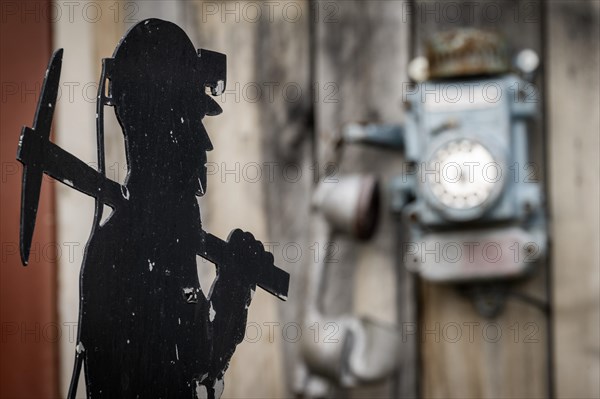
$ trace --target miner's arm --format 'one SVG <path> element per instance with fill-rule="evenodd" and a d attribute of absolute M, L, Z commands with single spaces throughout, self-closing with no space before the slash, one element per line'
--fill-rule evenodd
<path fill-rule="evenodd" d="M 23 163 L 25 168 L 38 166 L 49 176 L 83 193 L 98 199 L 111 207 L 116 208 L 127 198 L 126 188 L 116 182 L 109 179 L 76 157 L 50 141 L 40 141 L 37 135 L 23 132 L 17 155 L 17 159 Z"/>
<path fill-rule="evenodd" d="M 211 261 L 217 265 L 217 278 L 210 295 L 210 306 L 211 310 L 210 319 L 213 331 L 212 341 L 213 353 L 209 375 L 208 388 L 217 380 L 221 378 L 237 345 L 244 339 L 248 308 L 257 285 L 284 301 L 287 297 L 289 281 L 289 274 L 275 266 L 272 254 L 264 250 L 262 243 L 254 238 L 252 234 L 236 229 L 230 235 L 227 242 L 223 241 L 209 233 L 201 232 L 201 239 L 198 254 Z"/>

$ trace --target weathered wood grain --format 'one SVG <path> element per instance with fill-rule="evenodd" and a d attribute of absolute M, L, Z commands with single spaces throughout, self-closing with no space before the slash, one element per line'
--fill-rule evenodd
<path fill-rule="evenodd" d="M 256 20 L 250 9 L 243 9 L 244 2 L 207 2 L 186 3 L 186 14 L 195 15 L 195 23 L 189 25 L 196 30 L 191 32 L 192 38 L 198 46 L 228 54 L 227 87 L 225 93 L 217 101 L 223 109 L 222 116 L 205 119 L 205 124 L 215 148 L 209 155 L 209 170 L 207 194 L 200 202 L 204 227 L 216 235 L 225 238 L 232 229 L 238 227 L 251 232 L 264 243 L 276 240 L 269 236 L 269 215 L 263 181 L 268 176 L 265 167 L 264 148 L 269 142 L 262 114 L 267 112 L 265 105 L 255 99 L 259 94 L 266 95 L 266 90 L 257 77 L 259 73 L 258 66 L 270 60 L 259 51 L 262 39 L 260 20 L 267 17 L 266 13 Z M 249 311 L 247 337 L 237 348 L 225 377 L 225 390 L 222 397 L 233 398 L 261 397 L 270 398 L 286 397 L 285 379 L 282 347 L 281 328 L 270 328 L 270 323 L 278 323 L 277 299 L 258 289 Z M 256 180 L 255 172 L 259 168 L 263 175 Z M 278 263 L 282 267 L 287 268 L 285 263 Z"/>
<path fill-rule="evenodd" d="M 364 120 L 389 123 L 401 123 L 403 116 L 401 105 L 403 85 L 407 80 L 406 75 L 409 47 L 409 19 L 405 13 L 407 3 L 401 1 L 373 2 L 343 1 L 328 2 L 317 2 L 319 16 L 315 20 L 315 68 L 314 83 L 323 89 L 315 110 L 318 158 L 321 163 L 325 162 L 331 137 L 346 123 Z M 395 220 L 389 209 L 389 199 L 385 188 L 390 178 L 401 171 L 402 157 L 397 153 L 356 146 L 347 147 L 336 176 L 341 176 L 346 173 L 375 173 L 382 179 L 383 199 L 378 231 L 370 243 L 360 243 L 344 237 L 335 238 L 340 249 L 337 255 L 339 262 L 329 264 L 328 289 L 324 297 L 324 309 L 331 314 L 353 313 L 400 325 L 415 322 L 416 317 L 410 276 L 396 264 L 396 249 Z M 380 384 L 337 394 L 353 397 L 413 397 L 416 390 L 416 342 L 410 338 L 398 349 L 400 372 Z M 323 97 L 334 92 L 334 97 Z"/>
<path fill-rule="evenodd" d="M 99 77 L 95 45 L 98 33 L 92 24 L 82 18 L 80 13 L 71 18 L 58 18 L 53 27 L 53 48 L 65 47 L 61 80 L 63 90 L 67 88 L 64 82 L 74 85 L 73 95 L 64 96 L 60 99 L 55 116 L 55 143 L 87 163 L 96 164 L 95 106 L 96 86 Z M 66 396 L 71 378 L 74 361 L 78 318 L 80 269 L 83 259 L 85 245 L 91 229 L 94 211 L 94 200 L 61 184 L 56 184 L 57 242 L 72 246 L 69 256 L 64 256 L 59 259 L 58 276 L 59 289 L 58 304 L 59 317 L 63 330 L 60 343 L 60 394 Z M 85 385 L 81 377 L 77 398 L 85 398 Z M 59 3 L 59 7 L 66 7 L 63 3 Z M 82 89 L 88 86 L 89 92 Z"/>
<path fill-rule="evenodd" d="M 208 160 L 214 163 L 207 194 L 201 202 L 205 227 L 223 238 L 235 226 L 250 230 L 274 251 L 276 262 L 292 274 L 289 302 L 279 307 L 271 297 L 258 292 L 248 320 L 262 328 L 259 342 L 244 342 L 238 349 L 226 378 L 225 397 L 289 397 L 292 393 L 300 345 L 282 339 L 284 324 L 300 322 L 305 291 L 303 272 L 316 255 L 307 223 L 316 167 L 322 171 L 330 138 L 344 122 L 366 120 L 390 123 L 403 121 L 402 96 L 411 49 L 421 54 L 421 40 L 431 32 L 455 26 L 471 26 L 496 29 L 505 34 L 515 48 L 532 48 L 544 57 L 543 72 L 537 82 L 546 86 L 548 130 L 541 123 L 533 134 L 532 155 L 542 182 L 548 176 L 552 239 L 551 256 L 553 270 L 554 340 L 550 346 L 547 316 L 537 308 L 511 298 L 505 311 L 497 320 L 483 320 L 453 287 L 423 283 L 414 288 L 411 275 L 395 263 L 396 234 L 385 196 L 378 235 L 368 245 L 337 237 L 339 263 L 331 263 L 325 307 L 329 314 L 356 313 L 399 324 L 405 339 L 398 355 L 402 367 L 393 378 L 372 387 L 334 393 L 341 397 L 415 397 L 420 384 L 422 397 L 546 397 L 551 394 L 548 369 L 553 361 L 557 397 L 598 397 L 600 365 L 598 305 L 599 279 L 598 166 L 599 99 L 598 3 L 594 1 L 552 1 L 543 6 L 538 1 L 510 0 L 477 2 L 411 2 L 393 1 L 296 1 L 285 18 L 280 5 L 269 18 L 261 2 L 262 16 L 256 20 L 243 2 L 232 2 L 230 14 L 223 14 L 224 2 L 139 2 L 135 20 L 154 15 L 181 24 L 198 46 L 228 53 L 229 91 L 220 102 L 225 114 L 205 121 L 215 147 Z M 100 56 L 109 56 L 126 24 L 121 17 L 118 25 L 105 18 L 98 24 L 64 20 L 55 24 L 55 46 L 67 47 L 64 73 L 83 84 L 97 81 Z M 57 142 L 87 161 L 95 162 L 93 106 L 81 99 L 58 111 Z M 400 155 L 368 148 L 349 147 L 335 176 L 352 172 L 377 172 L 385 183 L 403 168 Z M 60 242 L 82 241 L 90 225 L 82 222 L 82 215 L 92 215 L 93 203 L 58 188 L 58 237 Z M 61 322 L 76 322 L 79 251 L 77 257 L 59 269 Z M 520 283 L 515 290 L 547 302 L 547 275 L 543 266 L 533 278 Z M 64 334 L 61 353 L 63 387 L 70 377 L 72 344 Z M 112 130 L 107 120 L 107 154 L 119 163 L 120 132 Z M 263 175 L 254 182 L 254 169 L 246 168 L 256 162 Z M 545 137 L 548 141 L 548 172 L 544 171 Z M 293 170 L 302 170 L 300 180 L 291 179 Z M 420 335 L 409 333 L 419 320 Z M 415 288 L 420 290 L 418 318 Z M 297 247 L 303 252 L 296 262 L 294 251 Z M 417 357 L 419 348 L 421 357 L 420 378 Z M 296 6 L 301 10 L 301 17 L 294 18 Z M 321 257 L 326 243 L 318 242 Z M 301 88 L 301 96 L 295 97 L 294 88 Z M 270 333 L 268 323 L 279 323 Z"/>
<path fill-rule="evenodd" d="M 554 328 L 554 353 L 556 398 L 600 398 L 600 250 L 599 190 L 600 182 L 599 150 L 600 114 L 600 50 L 599 46 L 600 4 L 596 1 L 548 1 L 546 16 L 546 70 L 548 109 L 548 129 L 550 208 L 552 219 L 552 233 Z"/>
<path fill-rule="evenodd" d="M 275 7 L 272 20 L 262 17 L 258 23 L 259 37 L 254 48 L 256 55 L 253 66 L 256 70 L 256 83 L 264 92 L 257 105 L 261 108 L 260 118 L 263 166 L 272 165 L 273 176 L 264 175 L 260 183 L 265 193 L 269 243 L 275 256 L 276 263 L 281 265 L 290 273 L 291 279 L 289 301 L 279 305 L 279 318 L 273 321 L 278 323 L 276 340 L 283 343 L 284 372 L 287 383 L 287 395 L 292 395 L 302 382 L 300 343 L 296 341 L 296 326 L 301 326 L 306 298 L 305 276 L 310 262 L 314 262 L 315 249 L 308 222 L 310 218 L 310 206 L 315 174 L 311 169 L 314 165 L 312 120 L 314 107 L 311 77 L 311 12 L 308 1 L 300 0 L 280 4 L 289 8 L 287 14 Z M 302 334 L 311 333 L 304 330 Z"/>

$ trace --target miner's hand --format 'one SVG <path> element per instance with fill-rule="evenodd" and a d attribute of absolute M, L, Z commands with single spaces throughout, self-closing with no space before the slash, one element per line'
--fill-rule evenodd
<path fill-rule="evenodd" d="M 269 252 L 265 251 L 263 244 L 250 233 L 235 228 L 230 234 L 227 243 L 229 255 L 222 267 L 220 273 L 220 277 L 229 280 L 238 280 L 241 285 L 255 290 L 261 273 L 265 265 L 274 265 L 274 256 Z"/>
<path fill-rule="evenodd" d="M 253 283 L 264 289 L 268 292 L 282 300 L 286 300 L 287 298 L 290 277 L 288 273 L 274 265 L 272 255 L 265 252 L 260 241 L 256 241 L 252 235 L 237 229 L 230 233 L 230 239 L 233 238 L 234 244 L 224 241 L 217 237 L 211 234 L 201 230 L 198 245 L 198 254 L 208 260 L 218 265 L 223 265 L 223 267 L 219 267 L 219 274 L 222 270 L 227 276 L 239 274 L 239 267 L 246 267 L 253 270 L 256 274 Z M 248 256 L 253 260 L 250 265 L 240 254 L 249 252 Z M 253 242 L 258 243 L 255 251 L 248 251 L 248 245 Z M 260 263 L 261 258 L 264 263 Z M 224 272 L 225 268 L 229 271 Z"/>

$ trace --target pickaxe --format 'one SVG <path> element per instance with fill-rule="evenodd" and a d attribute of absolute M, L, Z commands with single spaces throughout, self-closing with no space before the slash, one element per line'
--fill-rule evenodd
<path fill-rule="evenodd" d="M 63 50 L 59 49 L 52 56 L 45 77 L 34 121 L 33 128 L 23 127 L 18 146 L 17 158 L 24 166 L 23 173 L 20 230 L 20 252 L 23 265 L 27 266 L 36 219 L 43 172 L 59 181 L 81 192 L 91 196 L 114 208 L 125 201 L 122 193 L 124 189 L 120 184 L 109 179 L 79 159 L 53 143 L 49 139 L 53 115 L 59 87 Z"/>

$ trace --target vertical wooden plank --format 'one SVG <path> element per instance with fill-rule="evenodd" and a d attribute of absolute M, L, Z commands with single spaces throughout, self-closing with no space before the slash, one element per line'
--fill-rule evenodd
<path fill-rule="evenodd" d="M 493 320 L 483 319 L 474 309 L 472 303 L 451 286 L 421 282 L 421 315 L 422 391 L 424 397 L 497 398 L 547 397 L 549 393 L 548 355 L 548 329 L 547 316 L 543 310 L 514 296 L 510 297 L 502 314 Z M 541 13 L 539 2 L 513 1 L 454 2 L 416 1 L 413 16 L 416 27 L 415 44 L 419 53 L 423 53 L 422 40 L 433 32 L 460 27 L 473 27 L 497 31 L 507 38 L 511 46 L 516 49 L 531 48 L 540 54 L 542 50 Z M 514 292 L 534 298 L 542 303 L 548 303 L 546 266 L 541 265 L 534 276 L 513 286 Z M 531 136 L 533 159 L 539 172 L 543 172 L 543 142 L 540 125 Z"/>
<path fill-rule="evenodd" d="M 600 310 L 600 255 L 599 186 L 600 76 L 600 50 L 598 40 L 600 36 L 600 3 L 593 1 L 552 1 L 547 4 L 547 39 L 546 69 L 547 73 L 550 198 L 552 221 L 552 232 L 554 327 L 554 352 L 556 396 L 560 398 L 600 398 Z"/>
<path fill-rule="evenodd" d="M 314 82 L 321 90 L 315 109 L 318 159 L 323 168 L 332 137 L 346 123 L 364 120 L 387 123 L 402 123 L 403 111 L 401 105 L 403 85 L 407 80 L 406 75 L 409 47 L 409 28 L 405 1 L 368 2 L 348 1 L 324 1 L 316 3 L 318 13 L 315 22 L 316 37 L 315 50 L 316 64 Z M 383 199 L 378 232 L 369 243 L 358 243 L 345 237 L 336 237 L 335 242 L 339 247 L 336 263 L 329 263 L 328 289 L 324 296 L 324 310 L 329 314 L 353 313 L 385 322 L 406 325 L 415 322 L 413 293 L 408 273 L 397 265 L 396 254 L 397 241 L 395 220 L 390 212 L 389 197 L 385 188 L 390 179 L 402 170 L 402 158 L 399 153 L 355 146 L 345 148 L 345 153 L 335 177 L 340 177 L 347 173 L 374 173 L 382 179 Z M 392 396 L 413 397 L 416 391 L 415 375 L 416 365 L 416 342 L 410 336 L 399 348 L 397 356 L 400 362 L 401 373 L 376 385 L 338 394 L 354 397 L 388 397 Z M 393 387 L 397 378 L 398 386 Z"/>
<path fill-rule="evenodd" d="M 53 29 L 53 48 L 65 48 L 61 78 L 62 95 L 58 102 L 55 117 L 55 141 L 58 145 L 91 165 L 96 165 L 95 104 L 98 76 L 96 70 L 98 61 L 94 56 L 94 24 L 81 12 L 81 8 L 73 8 L 73 3 L 56 1 L 56 6 L 65 16 L 54 20 Z M 57 237 L 64 254 L 59 260 L 58 276 L 59 286 L 58 305 L 61 325 L 63 333 L 60 338 L 60 395 L 65 396 L 68 390 L 73 368 L 77 331 L 79 296 L 79 273 L 83 258 L 85 246 L 90 233 L 94 211 L 94 200 L 62 184 L 55 184 L 56 190 L 57 225 Z M 85 386 L 82 373 L 77 398 L 85 398 Z M 67 14 L 71 6 L 72 14 Z"/>
<path fill-rule="evenodd" d="M 264 154 L 265 138 L 261 114 L 265 112 L 264 108 L 255 96 L 261 93 L 265 95 L 266 88 L 259 85 L 257 65 L 266 60 L 265 55 L 260 52 L 261 21 L 269 16 L 263 3 L 252 3 L 249 9 L 245 2 L 207 2 L 185 3 L 187 15 L 195 15 L 195 34 L 189 31 L 196 46 L 225 53 L 228 57 L 227 88 L 223 95 L 215 100 L 223 107 L 223 114 L 217 117 L 206 117 L 204 122 L 215 149 L 208 154 L 209 170 L 207 194 L 200 201 L 203 223 L 207 230 L 225 238 L 232 229 L 239 227 L 254 234 L 256 238 L 264 242 L 269 242 L 267 200 L 263 184 L 253 180 L 257 164 L 266 177 Z M 260 397 L 284 397 L 285 392 L 283 359 L 281 355 L 281 341 L 272 336 L 269 323 L 277 322 L 277 299 L 258 289 L 249 311 L 246 339 L 237 348 L 225 377 L 225 390 L 222 397 L 233 398 Z M 255 12 L 257 8 L 263 13 L 257 17 Z"/>
<path fill-rule="evenodd" d="M 16 152 L 22 127 L 32 125 L 41 86 L 51 51 L 51 27 L 50 16 L 43 12 L 51 6 L 49 1 L 2 2 L 0 37 L 1 54 L 0 61 L 0 81 L 2 96 L 0 114 L 0 164 L 1 180 L 0 201 L 0 232 L 2 261 L 0 271 L 0 309 L 1 331 L 0 360 L 0 397 L 7 398 L 42 397 L 55 397 L 58 393 L 58 348 L 57 337 L 61 332 L 57 323 L 56 294 L 56 259 L 58 251 L 55 240 L 54 185 L 43 179 L 36 225 L 31 251 L 29 265 L 23 268 L 19 253 L 19 217 L 20 213 L 22 166 L 16 160 Z"/>
<path fill-rule="evenodd" d="M 299 360 L 301 356 L 296 328 L 300 327 L 306 302 L 305 271 L 315 257 L 314 238 L 310 236 L 310 206 L 315 172 L 311 169 L 314 165 L 312 119 L 315 101 L 312 97 L 314 88 L 311 79 L 311 52 L 310 43 L 311 15 L 310 2 L 303 0 L 283 2 L 273 11 L 273 18 L 261 18 L 259 22 L 259 37 L 255 49 L 256 84 L 264 94 L 259 98 L 262 149 L 263 174 L 260 183 L 265 193 L 269 244 L 275 256 L 275 262 L 291 274 L 290 289 L 287 302 L 280 304 L 278 316 L 273 322 L 278 323 L 273 338 L 281 344 L 284 372 L 287 385 L 287 397 L 297 389 Z M 310 334 L 310 331 L 300 330 L 300 334 Z"/>

